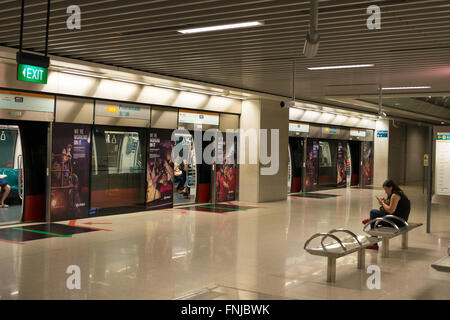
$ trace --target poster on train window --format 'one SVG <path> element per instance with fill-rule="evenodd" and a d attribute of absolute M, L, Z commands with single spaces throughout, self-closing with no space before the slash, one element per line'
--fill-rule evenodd
<path fill-rule="evenodd" d="M 174 165 L 172 157 L 172 152 L 174 147 L 174 143 L 171 139 L 173 130 L 165 129 L 151 129 L 149 133 L 147 158 L 147 181 L 146 204 L 147 209 L 154 210 L 169 208 L 173 208 Z"/>
<path fill-rule="evenodd" d="M 363 175 L 363 186 L 372 185 L 373 183 L 373 170 L 374 162 L 373 147 L 373 143 L 371 142 L 363 142 L 363 169 L 362 167 Z"/>
<path fill-rule="evenodd" d="M 51 162 L 51 221 L 67 220 L 88 217 L 89 203 L 90 144 L 91 142 L 91 126 L 87 125 L 71 124 L 60 124 L 56 123 L 53 127 L 52 149 Z"/>
<path fill-rule="evenodd" d="M 314 140 L 309 140 L 307 144 L 307 149 L 306 172 L 306 191 L 316 190 L 318 183 L 318 178 L 319 156 L 319 145 L 318 141 Z"/>
<path fill-rule="evenodd" d="M 236 200 L 236 178 L 238 174 L 237 157 L 236 149 L 237 145 L 236 141 L 228 146 L 221 140 L 218 144 L 218 148 L 222 148 L 223 152 L 221 153 L 222 159 L 222 163 L 216 164 L 216 198 L 218 202 L 231 201 Z"/>
<path fill-rule="evenodd" d="M 346 187 L 347 177 L 347 143 L 345 143 L 340 141 L 338 142 L 337 163 L 337 187 Z"/>

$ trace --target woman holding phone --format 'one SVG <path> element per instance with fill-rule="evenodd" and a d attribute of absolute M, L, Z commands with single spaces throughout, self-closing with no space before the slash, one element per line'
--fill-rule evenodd
<path fill-rule="evenodd" d="M 410 212 L 410 201 L 401 188 L 392 180 L 388 180 L 383 183 L 383 188 L 386 193 L 387 198 L 382 198 L 376 197 L 380 205 L 380 209 L 374 209 L 370 211 L 370 219 L 366 219 L 361 222 L 365 224 L 371 220 L 388 215 L 393 215 L 408 221 L 409 216 Z M 404 226 L 401 222 L 393 219 L 392 221 L 400 227 Z M 368 249 L 378 249 L 378 245 L 376 243 L 375 245 L 368 247 Z M 374 228 L 375 223 L 371 223 L 371 228 Z"/>

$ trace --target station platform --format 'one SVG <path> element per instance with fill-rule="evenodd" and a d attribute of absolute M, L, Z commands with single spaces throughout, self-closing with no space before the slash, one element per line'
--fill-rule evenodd
<path fill-rule="evenodd" d="M 320 192 L 339 196 L 326 198 L 316 197 L 290 197 L 285 201 L 266 203 L 233 202 L 217 207 L 212 205 L 181 207 L 170 209 L 58 222 L 67 227 L 55 226 L 47 229 L 29 224 L 6 226 L 0 229 L 14 228 L 53 234 L 23 242 L 16 238 L 12 241 L 0 241 L 0 299 L 244 299 L 351 299 L 375 300 L 380 299 L 450 299 L 450 279 L 447 273 L 438 272 L 429 265 L 445 255 L 450 244 L 450 236 L 446 222 L 448 218 L 448 208 L 442 205 L 433 212 L 432 233 L 427 235 L 424 227 L 410 233 L 408 250 L 401 249 L 400 240 L 392 242 L 389 258 L 382 258 L 381 251 L 367 250 L 366 267 L 360 270 L 355 269 L 357 254 L 351 254 L 339 259 L 337 265 L 339 276 L 334 284 L 326 283 L 326 261 L 319 256 L 312 256 L 303 249 L 303 244 L 312 234 L 336 228 L 344 228 L 362 233 L 361 220 L 367 218 L 370 209 L 378 207 L 374 196 L 382 194 L 380 190 L 348 188 Z M 420 187 L 406 187 L 405 191 L 412 202 L 410 221 L 426 222 L 426 198 Z M 81 275 L 81 290 L 69 290 L 66 285 L 67 268 L 72 265 L 80 266 Z M 367 286 L 368 275 L 366 268 L 371 265 L 379 266 L 381 270 L 381 288 L 370 290 Z"/>

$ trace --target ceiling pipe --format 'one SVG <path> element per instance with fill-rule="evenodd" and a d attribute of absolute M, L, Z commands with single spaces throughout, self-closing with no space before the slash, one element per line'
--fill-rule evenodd
<path fill-rule="evenodd" d="M 306 39 L 303 51 L 303 55 L 308 58 L 312 58 L 316 56 L 319 50 L 320 36 L 318 30 L 318 25 L 319 5 L 318 0 L 311 0 L 310 9 L 310 26 L 309 31 L 306 36 Z"/>

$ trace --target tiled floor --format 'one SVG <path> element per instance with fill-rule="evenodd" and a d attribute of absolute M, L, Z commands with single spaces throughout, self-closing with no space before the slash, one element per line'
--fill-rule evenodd
<path fill-rule="evenodd" d="M 356 268 L 356 254 L 338 259 L 336 284 L 326 283 L 326 258 L 310 255 L 303 250 L 304 243 L 314 233 L 342 227 L 362 234 L 361 220 L 367 217 L 369 210 L 377 205 L 374 195 L 381 194 L 380 190 L 350 188 L 322 192 L 343 195 L 329 199 L 293 198 L 286 201 L 259 204 L 240 202 L 241 206 L 258 206 L 249 210 L 221 213 L 192 211 L 177 209 L 102 217 L 76 221 L 81 226 L 92 221 L 91 227 L 103 228 L 113 231 L 91 232 L 65 237 L 55 237 L 28 242 L 22 245 L 0 242 L 0 299 L 450 299 L 450 274 L 436 271 L 429 265 L 446 254 L 450 242 L 450 209 L 446 204 L 433 208 L 431 235 L 427 234 L 424 226 L 409 233 L 409 250 L 400 249 L 400 239 L 391 240 L 391 257 L 382 259 L 381 252 L 367 250 L 366 265 L 378 265 L 381 269 L 381 290 L 368 290 L 366 283 L 369 274 Z M 414 206 L 409 221 L 426 223 L 426 208 L 421 188 L 406 188 Z M 68 290 L 66 284 L 69 275 L 65 272 L 70 265 L 79 265 L 81 272 L 81 290 Z"/>

